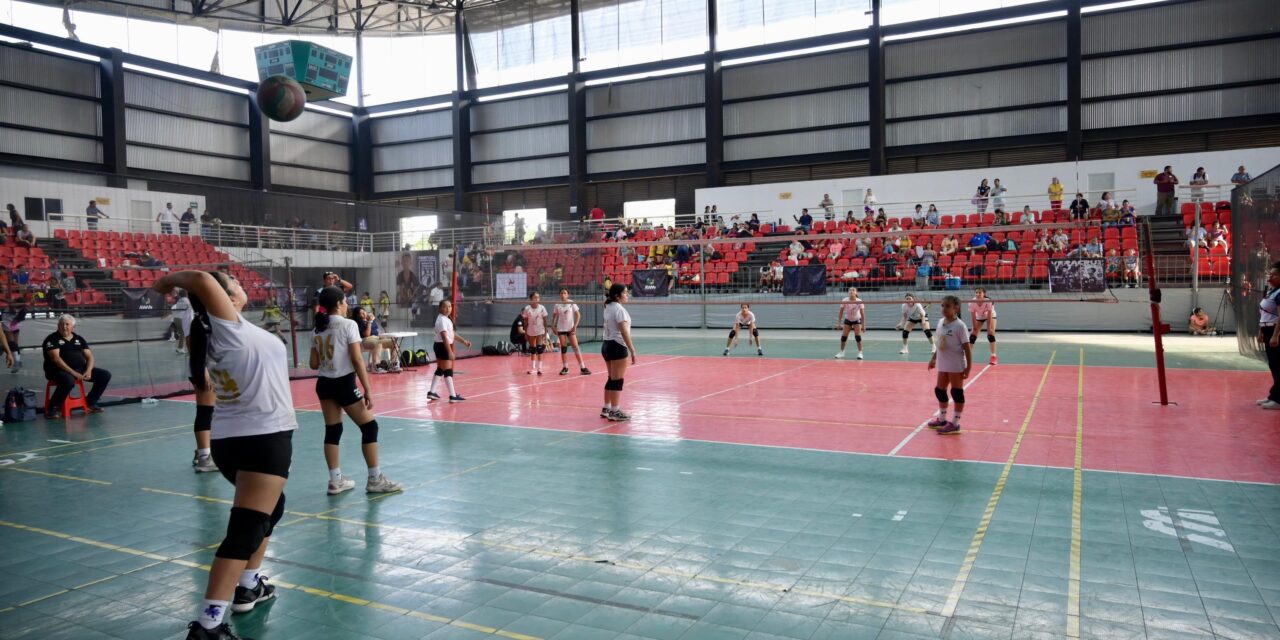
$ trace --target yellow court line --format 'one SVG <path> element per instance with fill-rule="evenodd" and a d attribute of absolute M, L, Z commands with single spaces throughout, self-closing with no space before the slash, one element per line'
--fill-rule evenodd
<path fill-rule="evenodd" d="M 115 435 L 69 443 L 23 451 L 17 451 L 5 453 L 0 453 L 0 457 L 7 457 L 74 446 L 107 440 L 148 434 L 177 429 L 191 426 L 188 424 L 124 434 Z"/>
<path fill-rule="evenodd" d="M 106 445 L 62 453 L 49 456 L 40 456 L 32 459 L 31 462 L 49 460 L 88 453 L 116 447 L 129 446 L 145 442 L 168 438 L 181 434 L 167 434 L 163 435 L 148 437 L 126 442 Z"/>
<path fill-rule="evenodd" d="M 962 564 L 941 614 L 945 617 L 953 616 L 977 557 L 1011 471 L 1023 440 L 1032 418 L 1056 356 L 1056 349 L 1051 355 L 1026 415 L 1001 473 L 997 481 Z"/>
<path fill-rule="evenodd" d="M 299 591 L 316 596 L 404 616 L 412 617 L 452 626 L 456 626 L 483 633 L 518 640 L 541 640 L 540 638 L 422 612 L 415 611 L 309 586 L 276 580 L 272 583 L 279 588 Z M 0 526 L 52 537 L 112 550 L 206 571 L 211 570 L 210 566 L 184 560 L 179 556 L 169 557 L 56 531 L 0 520 Z"/>
<path fill-rule="evenodd" d="M 0 469 L 29 474 L 66 480 L 69 480 L 100 485 L 112 485 L 112 482 L 81 477 L 62 474 L 38 471 L 21 468 L 11 465 L 0 466 Z"/>
<path fill-rule="evenodd" d="M 1082 524 L 1082 458 L 1084 399 L 1084 349 L 1081 347 L 1078 376 L 1077 408 L 1073 476 L 1072 521 L 1067 610 L 1067 628 L 1066 635 L 1071 638 L 1080 638 L 1080 591 Z"/>

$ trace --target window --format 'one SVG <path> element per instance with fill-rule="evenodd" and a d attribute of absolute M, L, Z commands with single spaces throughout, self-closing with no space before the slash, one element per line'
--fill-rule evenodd
<path fill-rule="evenodd" d="M 624 202 L 623 217 L 628 220 L 646 221 L 655 227 L 661 224 L 669 227 L 675 225 L 675 199 L 654 200 Z"/>
<path fill-rule="evenodd" d="M 425 250 L 430 249 L 430 237 L 438 228 L 438 216 L 434 215 L 400 218 L 401 243 L 409 246 L 414 250 Z"/>
<path fill-rule="evenodd" d="M 522 243 L 526 243 L 533 239 L 538 228 L 546 224 L 547 218 L 547 208 L 537 208 L 535 209 L 526 209 L 504 210 L 503 217 L 505 231 L 503 240 L 507 243 L 514 243 L 516 231 L 516 216 L 518 215 L 523 224 L 523 234 Z"/>
<path fill-rule="evenodd" d="M 884 25 L 895 24 L 955 15 L 972 13 L 979 14 L 984 11 L 1040 2 L 1045 0 L 882 0 L 881 21 Z M 974 15 L 975 20 L 982 20 L 982 15 Z"/>
<path fill-rule="evenodd" d="M 718 46 L 724 50 L 868 28 L 871 21 L 869 0 L 718 0 Z"/>
<path fill-rule="evenodd" d="M 455 90 L 455 46 L 453 33 L 441 35 L 381 37 L 366 36 L 363 41 L 365 81 L 365 105 L 378 105 L 449 93 Z M 433 73 L 405 73 L 402 64 L 417 60 L 431 60 Z M 348 86 L 354 94 L 355 86 L 353 79 Z"/>
<path fill-rule="evenodd" d="M 567 74 L 572 69 L 569 2 L 565 0 L 508 0 L 499 4 L 468 9 L 467 30 L 473 52 L 479 87 L 489 87 Z"/>
<path fill-rule="evenodd" d="M 580 4 L 583 58 L 581 68 L 586 71 L 611 68 L 643 62 L 669 59 L 702 53 L 708 48 L 706 0 L 582 0 Z"/>

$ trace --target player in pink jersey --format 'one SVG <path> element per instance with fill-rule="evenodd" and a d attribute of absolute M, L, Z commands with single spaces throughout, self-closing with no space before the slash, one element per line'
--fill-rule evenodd
<path fill-rule="evenodd" d="M 990 348 L 990 357 L 989 364 L 993 365 L 997 364 L 997 341 L 996 336 L 997 314 L 992 300 L 986 297 L 986 292 L 984 288 L 978 286 L 975 290 L 975 298 L 968 303 L 969 312 L 972 320 L 971 334 L 969 340 L 970 345 L 976 343 L 978 334 L 985 327 Z"/>
<path fill-rule="evenodd" d="M 841 301 L 837 323 L 837 329 L 842 329 L 842 335 L 840 343 L 840 350 L 834 357 L 842 360 L 845 356 L 845 349 L 850 331 L 854 333 L 858 352 L 856 358 L 861 361 L 863 357 L 862 335 L 864 330 L 865 306 L 858 296 L 857 288 L 851 288 L 847 298 Z"/>

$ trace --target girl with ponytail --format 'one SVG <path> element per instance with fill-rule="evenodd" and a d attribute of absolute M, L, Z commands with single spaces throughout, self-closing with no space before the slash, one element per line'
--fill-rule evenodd
<path fill-rule="evenodd" d="M 632 364 L 636 363 L 636 353 L 630 334 L 630 315 L 622 305 L 630 300 L 626 286 L 621 284 L 612 284 L 608 290 L 605 310 L 603 316 L 604 321 L 602 354 L 607 366 L 608 376 L 604 393 L 604 405 L 599 416 L 612 421 L 627 421 L 631 417 L 620 409 L 620 399 L 628 363 Z"/>

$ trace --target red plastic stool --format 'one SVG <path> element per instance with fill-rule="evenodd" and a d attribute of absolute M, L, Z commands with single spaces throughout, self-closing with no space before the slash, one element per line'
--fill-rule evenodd
<path fill-rule="evenodd" d="M 88 414 L 88 406 L 86 400 L 87 394 L 82 380 L 76 380 L 74 385 L 78 386 L 80 393 L 78 397 L 74 396 L 74 388 L 64 400 L 62 407 L 62 414 L 64 418 L 69 417 L 74 409 L 79 409 Z M 48 380 L 46 384 L 44 408 L 46 417 L 48 417 L 52 392 L 56 387 L 56 383 Z"/>

